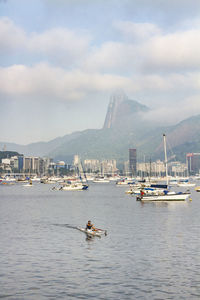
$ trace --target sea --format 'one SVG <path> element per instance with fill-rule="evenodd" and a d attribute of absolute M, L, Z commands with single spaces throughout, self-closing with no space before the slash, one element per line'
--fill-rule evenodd
<path fill-rule="evenodd" d="M 64 191 L 52 190 L 53 184 L 33 183 L 33 187 L 26 187 L 20 183 L 12 185 L 0 185 L 0 298 L 20 300 L 39 299 L 103 299 L 107 300 L 140 299 L 200 299 L 200 194 L 191 187 L 191 199 L 185 202 L 159 203 L 143 203 L 136 201 L 136 197 L 125 193 L 127 186 L 117 186 L 114 181 L 109 183 L 90 183 L 87 191 Z M 84 227 L 89 219 L 96 227 L 107 230 L 107 236 L 88 238 L 84 232 L 79 231 L 76 227 Z"/>

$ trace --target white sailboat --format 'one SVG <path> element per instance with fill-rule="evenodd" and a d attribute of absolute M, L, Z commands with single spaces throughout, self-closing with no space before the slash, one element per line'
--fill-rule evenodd
<path fill-rule="evenodd" d="M 135 198 L 138 200 L 145 202 L 156 201 L 184 201 L 189 197 L 190 193 L 181 193 L 183 192 L 178 193 L 174 192 L 166 191 L 162 194 L 164 195 L 143 195 Z M 167 159 L 166 142 L 166 136 L 167 135 L 163 134 L 164 147 L 165 159 L 165 166 L 166 174 L 167 186 L 168 184 L 168 170 Z"/>

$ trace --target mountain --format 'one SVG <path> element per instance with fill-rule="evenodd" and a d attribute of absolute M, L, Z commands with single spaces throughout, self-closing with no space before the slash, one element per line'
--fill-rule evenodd
<path fill-rule="evenodd" d="M 129 100 L 125 93 L 122 91 L 118 91 L 111 95 L 109 104 L 103 128 L 105 129 L 108 128 L 112 128 L 122 126 L 127 126 L 134 118 L 134 117 L 140 113 L 149 111 L 149 108 L 145 106 L 134 100 Z"/>
<path fill-rule="evenodd" d="M 10 158 L 14 156 L 18 156 L 22 155 L 17 152 L 11 151 L 0 151 L 0 163 L 2 159 L 6 158 Z"/>
<path fill-rule="evenodd" d="M 175 154 L 178 159 L 185 162 L 185 156 L 187 152 L 200 152 L 200 115 L 194 116 L 183 121 L 173 126 L 164 127 L 160 127 L 154 122 L 145 120 L 144 115 L 151 109 L 134 100 L 130 100 L 124 93 L 120 91 L 111 96 L 103 127 L 102 129 L 90 129 L 69 134 L 52 140 L 48 142 L 40 142 L 27 145 L 19 145 L 6 143 L 7 150 L 16 151 L 25 155 L 42 156 L 52 157 L 55 161 L 62 160 L 71 163 L 75 154 L 80 155 L 82 159 L 88 158 L 101 159 L 116 159 L 119 163 L 128 160 L 128 148 L 137 148 L 138 160 L 144 161 L 144 154 L 148 160 L 151 156 L 152 160 L 159 159 L 163 159 L 163 149 L 162 134 L 166 132 L 167 138 L 168 148 L 171 153 Z M 5 143 L 0 143 L 2 149 Z"/>
<path fill-rule="evenodd" d="M 59 137 L 48 142 L 39 142 L 33 143 L 26 145 L 21 145 L 12 143 L 0 142 L 0 148 L 3 149 L 6 145 L 6 149 L 11 150 L 15 149 L 14 150 L 28 156 L 28 155 L 33 156 L 47 156 L 50 151 L 52 152 L 53 151 L 58 147 L 62 145 L 63 143 L 72 141 L 73 139 L 77 139 L 81 134 L 81 132 L 75 132 L 73 133 L 68 135 L 62 136 L 64 137 Z"/>

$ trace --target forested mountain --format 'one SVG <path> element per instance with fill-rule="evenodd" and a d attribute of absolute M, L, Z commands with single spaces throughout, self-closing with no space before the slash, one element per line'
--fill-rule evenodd
<path fill-rule="evenodd" d="M 130 100 L 124 93 L 111 95 L 110 102 L 108 108 L 103 127 L 102 129 L 90 129 L 66 135 L 52 140 L 48 142 L 40 142 L 27 145 L 19 145 L 6 143 L 6 149 L 19 152 L 25 155 L 44 156 L 49 156 L 57 160 L 63 160 L 70 163 L 76 153 L 80 155 L 82 159 L 86 158 L 103 159 L 117 159 L 118 163 L 128 159 L 128 148 L 137 148 L 138 160 L 143 160 L 144 155 L 153 159 L 163 158 L 162 134 L 166 133 L 170 151 L 174 153 L 180 161 L 185 161 L 185 156 L 187 152 L 200 152 L 200 115 L 195 116 L 182 121 L 174 126 L 160 127 L 152 121 L 144 121 L 144 115 L 151 109 L 134 100 Z M 2 149 L 5 143 L 0 143 Z"/>

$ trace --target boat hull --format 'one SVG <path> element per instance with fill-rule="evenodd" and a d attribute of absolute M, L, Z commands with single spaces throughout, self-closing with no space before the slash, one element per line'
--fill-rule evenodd
<path fill-rule="evenodd" d="M 163 195 L 153 196 L 149 196 L 137 197 L 136 200 L 145 202 L 158 201 L 185 201 L 189 196 L 189 194 L 187 193 L 183 193 L 181 194 L 177 194 Z"/>
<path fill-rule="evenodd" d="M 90 236 L 94 236 L 101 237 L 102 235 L 106 235 L 106 231 L 104 230 L 92 230 L 84 228 L 78 228 L 79 230 L 85 233 L 86 233 L 86 235 Z"/>
<path fill-rule="evenodd" d="M 84 190 L 88 189 L 88 185 L 76 184 L 69 184 L 71 185 L 66 185 L 61 187 L 61 190 L 68 191 L 75 191 L 80 190 L 78 191 L 83 190 Z"/>

